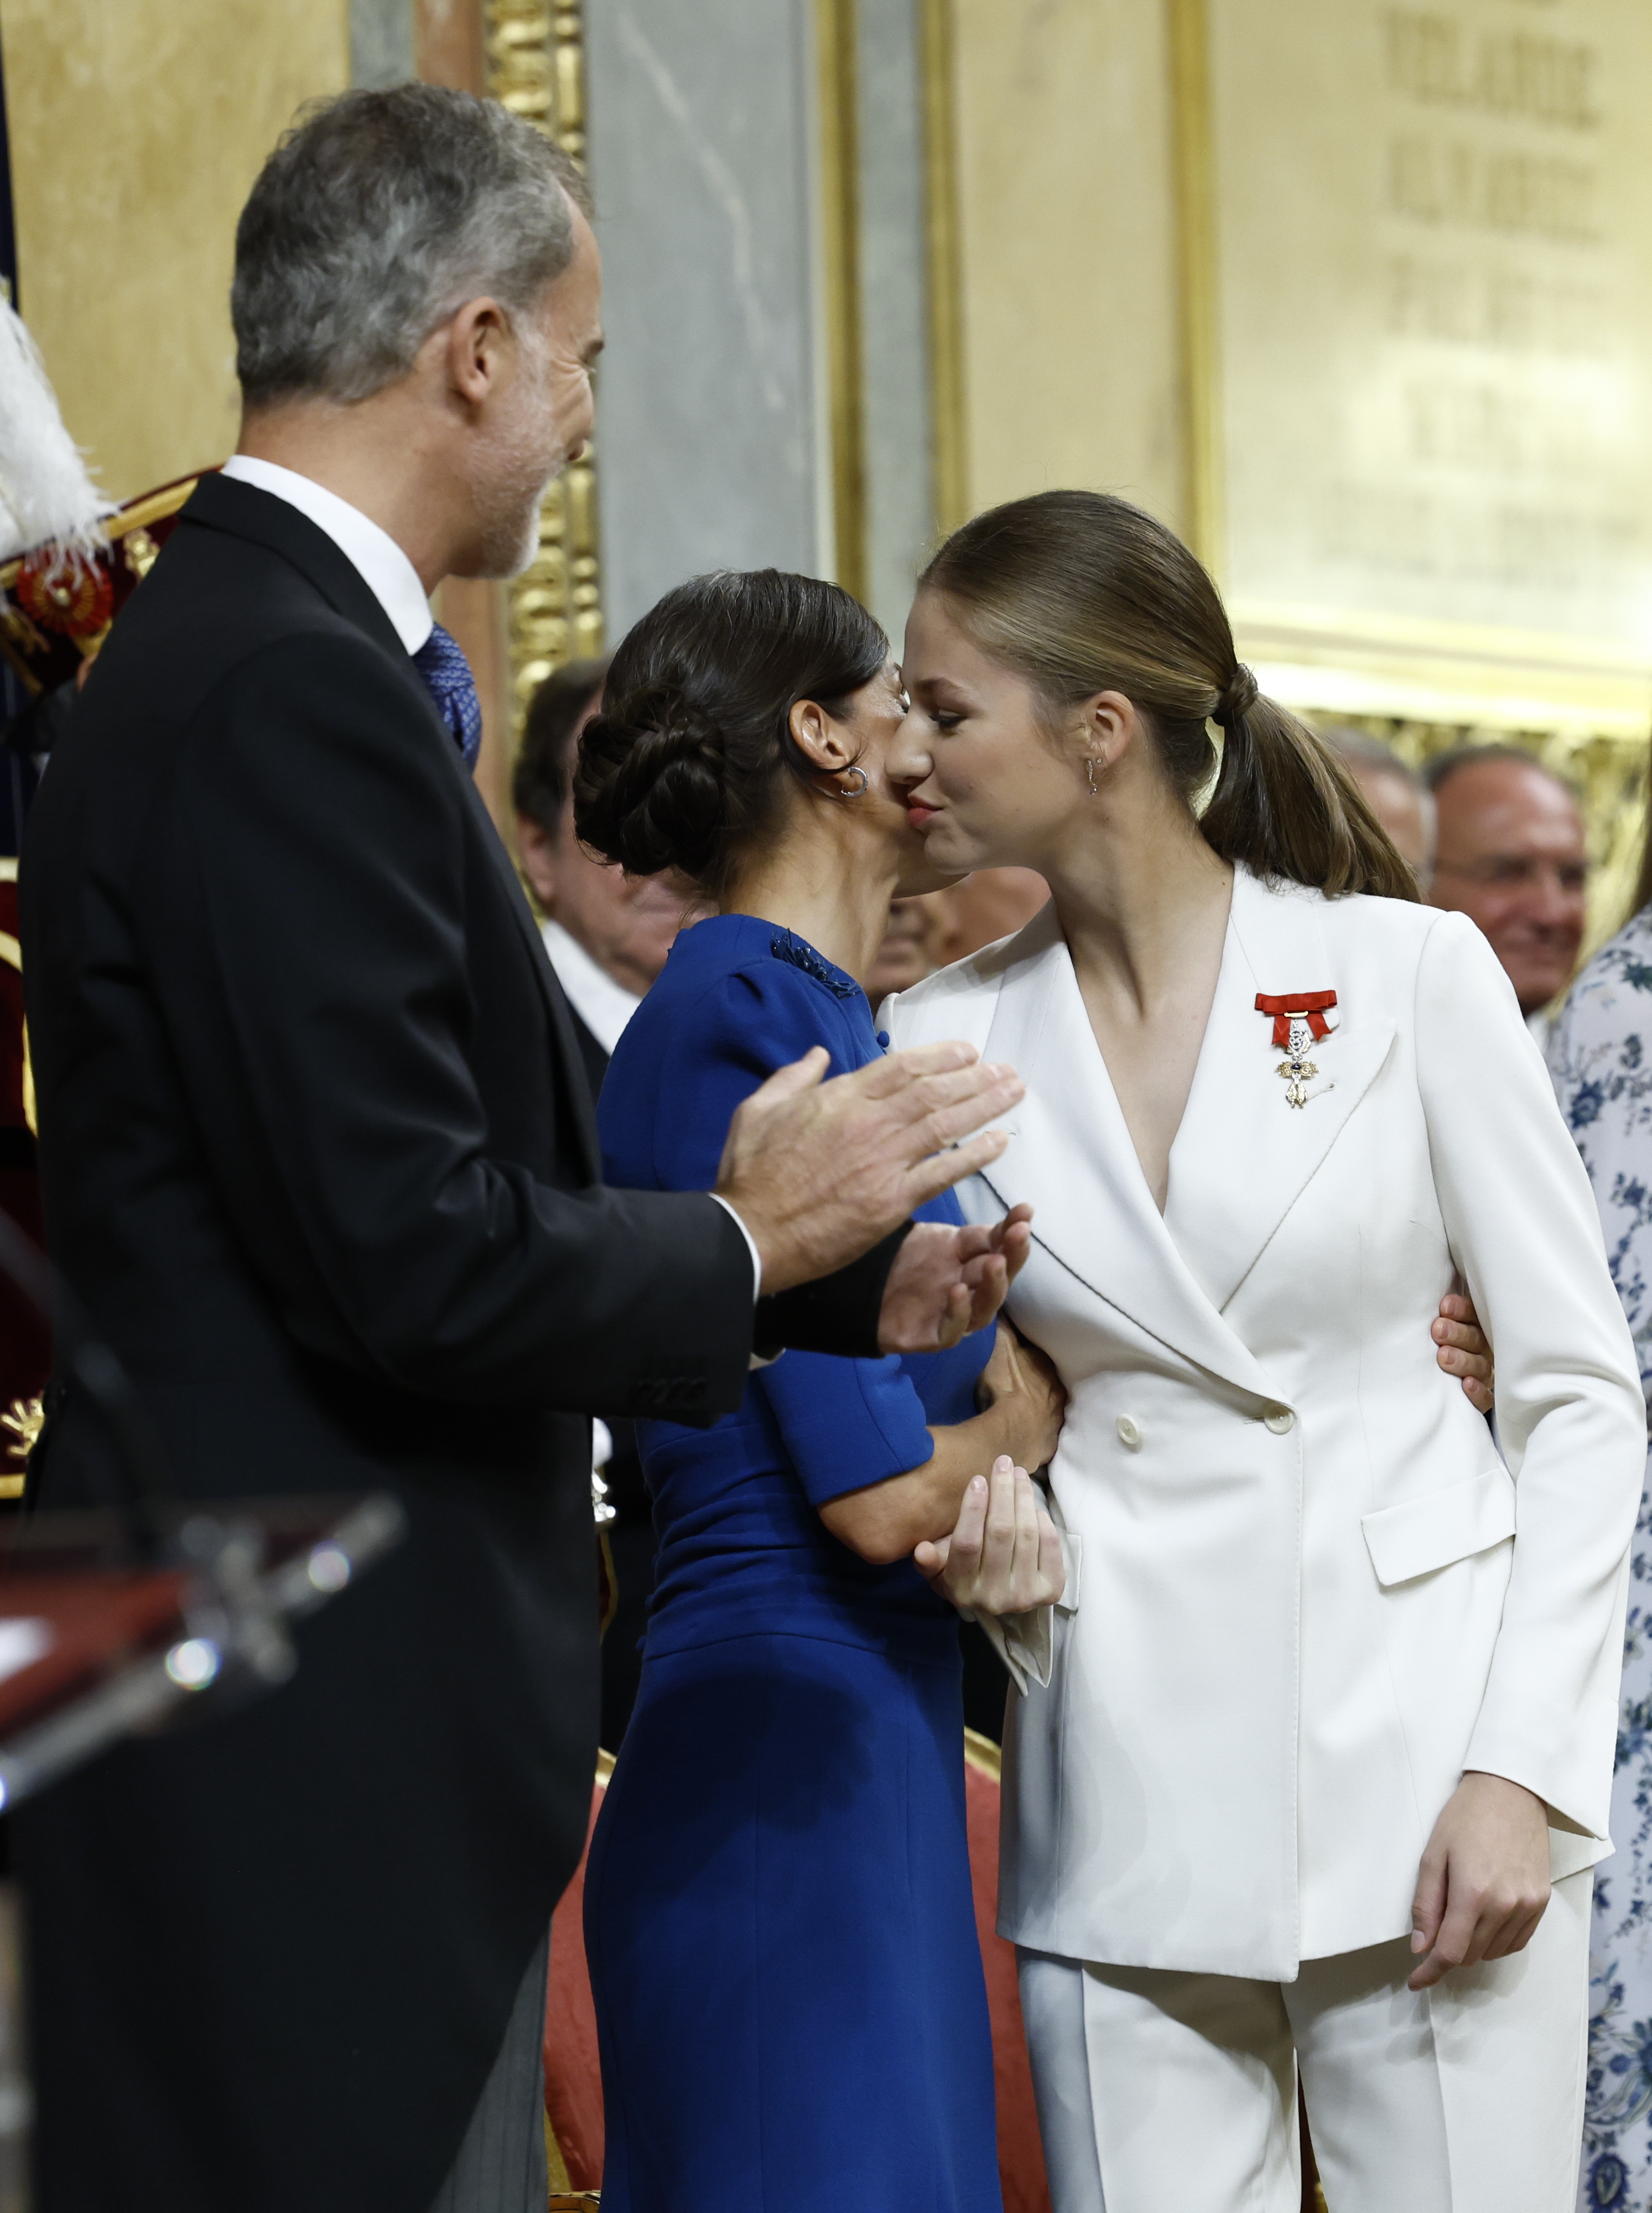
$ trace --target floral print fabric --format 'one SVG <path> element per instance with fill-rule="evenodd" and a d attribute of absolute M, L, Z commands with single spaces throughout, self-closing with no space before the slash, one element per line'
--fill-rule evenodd
<path fill-rule="evenodd" d="M 1652 1510 L 1644 1491 L 1633 1546 L 1612 1820 L 1614 1855 L 1597 1870 L 1594 1903 L 1590 2034 L 1580 2204 L 1590 2213 L 1652 2213 Z M 1585 968 L 1550 1034 L 1547 1058 L 1560 1104 L 1588 1171 L 1602 1222 L 1611 1271 L 1635 1338 L 1644 1387 L 1652 1397 L 1652 906 L 1643 910 Z"/>

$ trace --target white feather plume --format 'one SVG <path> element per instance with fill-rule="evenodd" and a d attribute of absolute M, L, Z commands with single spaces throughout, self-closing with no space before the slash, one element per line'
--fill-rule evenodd
<path fill-rule="evenodd" d="M 0 561 L 51 541 L 69 558 L 85 557 L 107 542 L 100 520 L 114 508 L 96 487 L 65 424 L 37 347 L 14 308 L 0 297 Z"/>

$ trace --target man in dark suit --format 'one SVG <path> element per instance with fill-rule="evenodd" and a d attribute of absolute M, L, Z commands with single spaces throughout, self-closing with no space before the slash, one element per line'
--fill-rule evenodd
<path fill-rule="evenodd" d="M 969 1135 L 1020 1095 L 1013 1079 L 946 1046 L 823 1086 L 810 1063 L 779 1075 L 736 1119 L 715 1197 L 606 1192 L 569 1016 L 510 866 L 466 776 L 480 722 L 461 655 L 430 623 L 426 594 L 444 575 L 504 574 L 525 558 L 543 485 L 588 434 L 600 274 L 578 174 L 532 128 L 467 95 L 416 86 L 345 95 L 288 137 L 266 165 L 239 225 L 234 306 L 246 409 L 240 454 L 201 488 L 103 651 L 40 793 L 22 866 L 23 930 L 49 1241 L 59 1266 L 136 1381 L 180 1491 L 196 1497 L 394 1491 L 411 1525 L 401 1550 L 302 1631 L 295 1680 L 232 1718 L 119 1750 L 19 1814 L 19 1853 L 30 1903 L 40 2213 L 527 2213 L 546 2189 L 536 2079 L 547 1917 L 582 1847 L 594 1752 L 596 1675 L 588 1416 L 607 1410 L 708 1422 L 737 1404 L 753 1349 L 905 1347 L 951 1335 L 994 1306 L 1025 1235 L 897 1230 L 916 1199 L 996 1155 L 1001 1139 Z M 36 1472 L 44 1507 L 111 1495 L 122 1479 L 94 1411 L 70 1389 L 54 1410 Z"/>
<path fill-rule="evenodd" d="M 588 658 L 567 664 L 543 681 L 529 703 L 512 775 L 517 846 L 523 874 L 545 917 L 540 930 L 548 957 L 568 999 L 594 1102 L 600 1094 L 610 1058 L 632 1013 L 661 970 L 680 927 L 704 910 L 694 888 L 669 876 L 636 879 L 594 858 L 577 843 L 572 819 L 571 778 L 580 732 L 600 703 L 607 661 Z M 652 1509 L 631 1423 L 616 1416 L 605 1425 L 608 1457 L 600 1466 L 609 1519 L 603 1528 L 613 1579 L 613 1610 L 604 1636 L 601 1659 L 600 1741 L 609 1751 L 618 1751 L 640 1685 L 640 1653 L 656 1552 Z"/>

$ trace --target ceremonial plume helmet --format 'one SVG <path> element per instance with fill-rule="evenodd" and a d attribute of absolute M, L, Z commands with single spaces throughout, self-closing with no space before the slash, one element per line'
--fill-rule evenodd
<path fill-rule="evenodd" d="M 0 561 L 48 543 L 58 548 L 65 562 L 88 558 L 106 542 L 101 518 L 112 509 L 93 482 L 80 451 L 70 436 L 34 341 L 10 303 L 0 299 Z"/>

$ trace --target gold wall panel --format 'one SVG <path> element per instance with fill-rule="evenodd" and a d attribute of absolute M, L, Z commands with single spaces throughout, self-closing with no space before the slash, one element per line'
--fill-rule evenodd
<path fill-rule="evenodd" d="M 125 497 L 228 455 L 240 418 L 228 305 L 235 219 L 259 167 L 301 102 L 348 82 L 348 0 L 0 0 L 23 315 L 43 351 L 68 424 L 111 497 Z"/>
<path fill-rule="evenodd" d="M 1121 491 L 1180 527 L 1187 521 L 1169 17 L 1165 0 L 928 0 L 948 11 L 964 436 L 963 481 L 951 486 L 951 503 L 966 512 L 1039 489 L 1074 485 Z"/>
<path fill-rule="evenodd" d="M 1221 485 L 1215 562 L 1258 672 L 1285 697 L 1421 720 L 1638 738 L 1652 716 L 1652 167 L 1643 122 L 1652 95 L 1652 11 L 1640 0 L 1461 0 L 1427 6 L 1374 0 L 1177 0 L 1183 11 L 1204 11 L 1211 198 L 1184 220 L 1209 226 L 1213 343 L 1198 370 L 1214 381 L 1208 454 Z"/>
<path fill-rule="evenodd" d="M 600 654 L 603 645 L 594 462 L 589 453 L 550 487 L 541 509 L 538 548 L 530 566 L 506 588 L 513 717 L 515 726 L 536 689 L 554 669 L 571 659 Z M 584 51 L 581 9 L 548 0 L 485 0 L 484 21 L 489 94 L 558 141 L 576 160 L 583 160 L 585 143 Z"/>

